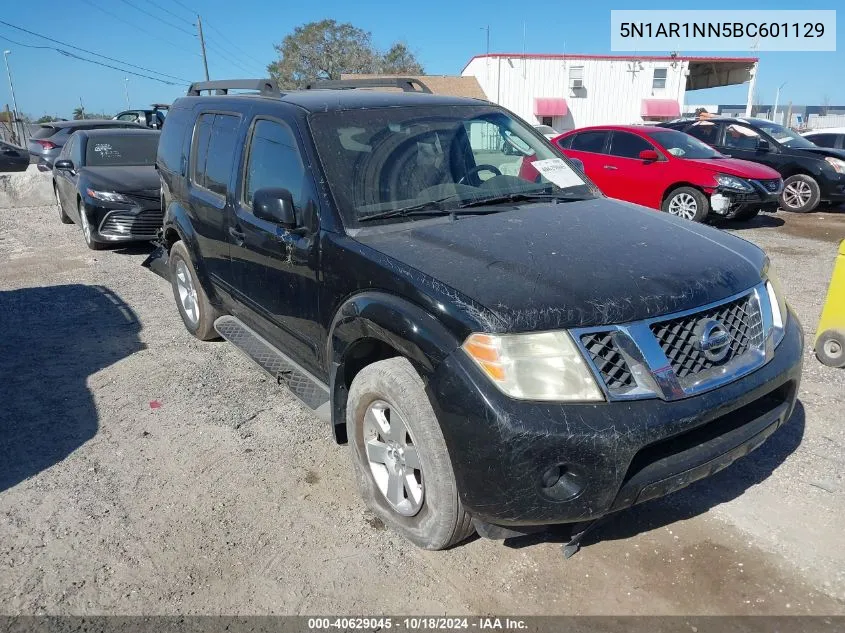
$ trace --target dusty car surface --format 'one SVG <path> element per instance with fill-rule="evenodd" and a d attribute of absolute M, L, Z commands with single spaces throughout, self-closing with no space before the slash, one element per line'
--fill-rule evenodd
<path fill-rule="evenodd" d="M 800 377 L 803 338 L 764 253 L 750 243 L 719 231 L 606 198 L 537 132 L 507 110 L 483 101 L 431 95 L 420 82 L 394 80 L 404 93 L 373 92 L 373 82 L 326 82 L 285 94 L 270 80 L 197 83 L 171 107 L 157 152 L 164 210 L 162 257 L 166 257 L 176 304 L 186 328 L 201 340 L 224 336 L 328 421 L 338 442 L 349 443 L 355 476 L 365 502 L 384 522 L 421 547 L 441 550 L 474 532 L 497 538 L 551 523 L 584 524 L 616 511 L 671 492 L 720 470 L 757 447 L 791 416 Z M 541 177 L 527 181 L 518 175 L 527 159 Z M 255 93 L 228 95 L 229 89 L 252 89 Z"/>

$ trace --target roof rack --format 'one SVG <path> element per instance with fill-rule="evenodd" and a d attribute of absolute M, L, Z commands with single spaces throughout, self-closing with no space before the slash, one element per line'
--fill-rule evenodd
<path fill-rule="evenodd" d="M 235 79 L 231 80 L 222 80 L 199 82 L 192 83 L 189 88 L 187 94 L 189 96 L 200 96 L 202 91 L 215 91 L 215 95 L 227 95 L 229 91 L 233 89 L 242 90 L 254 90 L 259 92 L 261 96 L 280 98 L 281 94 L 276 81 L 272 79 Z"/>
<path fill-rule="evenodd" d="M 431 91 L 425 83 L 418 79 L 410 77 L 399 78 L 387 77 L 382 78 L 369 78 L 338 80 L 319 80 L 305 85 L 305 90 L 328 89 L 348 89 L 371 88 L 387 87 L 398 88 L 405 92 L 415 92 L 431 94 Z"/>

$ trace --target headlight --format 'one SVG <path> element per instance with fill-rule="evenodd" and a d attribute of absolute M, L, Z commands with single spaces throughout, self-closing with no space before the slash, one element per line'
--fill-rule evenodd
<path fill-rule="evenodd" d="M 604 397 L 583 357 L 567 332 L 563 331 L 507 335 L 471 334 L 462 346 L 465 351 L 504 394 L 517 399 L 552 401 L 602 401 Z"/>
<path fill-rule="evenodd" d="M 118 203 L 135 204 L 133 200 L 119 193 L 106 191 L 99 191 L 88 188 L 85 192 L 91 197 L 100 200 Z"/>
<path fill-rule="evenodd" d="M 720 174 L 715 177 L 716 182 L 723 187 L 740 191 L 753 191 L 752 186 L 744 180 L 733 176 L 722 174 Z"/>
<path fill-rule="evenodd" d="M 834 157 L 825 157 L 825 161 L 838 173 L 845 174 L 845 161 Z"/>
<path fill-rule="evenodd" d="M 766 284 L 766 288 L 772 312 L 773 330 L 773 334 L 774 344 L 778 346 L 784 335 L 786 323 L 788 316 L 788 310 L 781 283 L 769 264 L 766 274 L 767 279 Z"/>

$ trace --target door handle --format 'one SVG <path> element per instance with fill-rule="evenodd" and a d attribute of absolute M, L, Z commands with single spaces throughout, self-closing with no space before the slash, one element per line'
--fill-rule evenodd
<path fill-rule="evenodd" d="M 617 170 L 618 168 L 614 166 L 610 165 L 604 165 L 603 168 L 609 170 Z"/>
<path fill-rule="evenodd" d="M 230 235 L 238 245 L 242 245 L 246 237 L 244 233 L 234 226 L 230 226 L 228 230 Z"/>

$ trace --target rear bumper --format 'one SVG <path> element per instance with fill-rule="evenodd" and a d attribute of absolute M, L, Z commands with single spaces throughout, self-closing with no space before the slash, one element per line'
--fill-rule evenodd
<path fill-rule="evenodd" d="M 446 439 L 463 504 L 474 517 L 492 524 L 510 527 L 586 521 L 671 492 L 720 470 L 762 444 L 793 413 L 800 377 L 803 336 L 794 315 L 773 359 L 755 372 L 715 390 L 693 397 L 670 402 L 657 399 L 570 405 L 516 401 L 499 393 L 459 349 L 443 362 L 427 387 Z M 548 487 L 548 472 L 557 465 L 564 475 L 558 485 Z"/>

